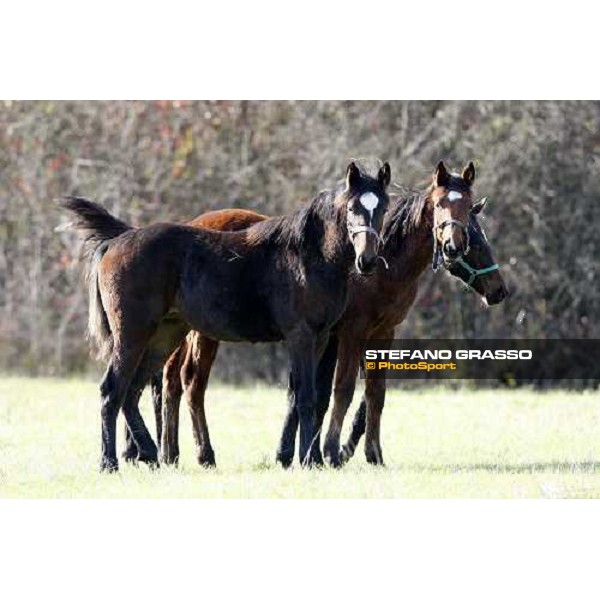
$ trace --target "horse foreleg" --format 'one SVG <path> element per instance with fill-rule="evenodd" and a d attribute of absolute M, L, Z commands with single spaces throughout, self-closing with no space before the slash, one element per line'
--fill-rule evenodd
<path fill-rule="evenodd" d="M 197 458 L 200 465 L 206 467 L 216 467 L 214 452 L 211 445 L 208 426 L 205 411 L 205 394 L 210 374 L 219 346 L 219 342 L 206 338 L 199 334 L 194 334 L 192 341 L 188 341 L 188 351 L 181 372 L 181 377 L 184 393 L 189 406 L 196 447 Z"/>
<path fill-rule="evenodd" d="M 366 370 L 365 392 L 366 410 L 365 449 L 365 454 L 367 462 L 374 465 L 382 465 L 384 464 L 380 438 L 380 428 L 381 416 L 385 402 L 386 382 L 384 377 L 380 378 L 375 378 L 376 371 L 372 370 Z M 393 335 L 393 329 L 379 331 L 374 335 L 372 339 L 386 340 L 389 344 L 384 348 L 389 349 Z M 381 349 L 385 347 L 380 345 Z"/>
<path fill-rule="evenodd" d="M 290 467 L 293 461 L 295 450 L 295 445 L 296 435 L 299 423 L 298 414 L 296 408 L 295 396 L 292 373 L 290 373 L 288 381 L 288 407 L 276 456 L 276 461 L 280 463 L 284 468 Z"/>
<path fill-rule="evenodd" d="M 353 420 L 350 434 L 346 442 L 342 447 L 340 453 L 340 458 L 343 462 L 347 462 L 354 454 L 356 448 L 361 438 L 365 431 L 366 425 L 366 401 L 363 393 L 359 407 L 356 412 Z"/>
<path fill-rule="evenodd" d="M 335 334 L 331 334 L 328 339 L 325 348 L 321 353 L 316 375 L 316 396 L 315 419 L 315 441 L 312 446 L 313 452 L 313 459 L 316 464 L 323 465 L 323 458 L 320 445 L 321 433 L 325 416 L 329 407 L 329 405 L 337 359 L 338 341 Z"/>
<path fill-rule="evenodd" d="M 380 439 L 380 428 L 381 416 L 384 405 L 385 399 L 386 384 L 385 379 L 371 379 L 367 376 L 365 392 L 366 408 L 365 451 L 365 454 L 367 462 L 374 465 L 383 465 L 384 463 Z"/>
<path fill-rule="evenodd" d="M 332 466 L 339 467 L 343 463 L 343 459 L 340 455 L 340 437 L 345 417 L 353 398 L 360 359 L 360 350 L 358 341 L 350 338 L 340 338 L 337 356 L 337 368 L 335 372 L 334 403 L 324 447 L 324 453 Z"/>
<path fill-rule="evenodd" d="M 299 451 L 300 461 L 303 466 L 312 466 L 313 460 L 311 448 L 315 441 L 315 391 L 317 359 L 317 337 L 314 332 L 307 327 L 300 326 L 287 339 L 291 362 L 291 373 L 300 428 L 300 438 Z"/>
<path fill-rule="evenodd" d="M 138 450 L 125 420 L 123 424 L 124 428 L 124 444 L 125 446 L 121 456 L 125 461 L 130 462 L 136 462 L 138 454 Z"/>

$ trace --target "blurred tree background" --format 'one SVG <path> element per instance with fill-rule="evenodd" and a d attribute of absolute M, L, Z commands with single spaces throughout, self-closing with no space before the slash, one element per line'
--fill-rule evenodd
<path fill-rule="evenodd" d="M 513 295 L 501 305 L 488 310 L 454 278 L 429 271 L 423 276 L 419 298 L 399 333 L 406 337 L 463 337 L 600 338 L 600 296 L 599 292 L 600 220 L 596 215 L 600 197 L 600 102 L 475 101 L 455 102 L 209 102 L 157 101 L 153 102 L 4 102 L 0 107 L 0 369 L 33 374 L 63 374 L 100 368 L 91 361 L 86 337 L 87 299 L 78 262 L 79 245 L 72 232 L 55 233 L 54 228 L 68 219 L 54 207 L 53 197 L 76 193 L 97 200 L 121 218 L 138 226 L 161 220 L 185 221 L 209 209 L 237 206 L 275 215 L 291 212 L 319 190 L 339 180 L 349 159 L 389 159 L 394 180 L 408 187 L 424 188 L 437 161 L 443 159 L 456 170 L 472 159 L 478 170 L 475 193 L 491 198 L 482 223 Z M 283 347 L 271 344 L 257 350 L 245 345 L 223 345 L 215 375 L 232 382 L 252 378 L 282 382 L 286 368 Z"/>

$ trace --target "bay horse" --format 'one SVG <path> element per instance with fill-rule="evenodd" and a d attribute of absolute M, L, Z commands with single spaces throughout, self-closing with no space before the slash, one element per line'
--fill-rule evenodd
<path fill-rule="evenodd" d="M 378 259 L 379 235 L 389 200 L 387 190 L 391 176 L 389 164 L 383 164 L 375 178 L 361 171 L 354 162 L 349 164 L 344 182 L 322 192 L 293 215 L 266 220 L 239 232 L 221 232 L 165 222 L 133 230 L 99 205 L 83 198 L 67 197 L 58 200 L 61 206 L 77 215 L 74 226 L 84 236 L 89 265 L 90 333 L 109 363 L 100 387 L 101 399 L 102 443 L 101 470 L 117 471 L 116 422 L 121 408 L 138 452 L 138 460 L 158 465 L 157 449 L 139 411 L 138 398 L 147 382 L 192 328 L 215 340 L 261 342 L 286 340 L 300 429 L 300 458 L 303 465 L 311 465 L 314 460 L 315 380 L 317 364 L 329 338 L 329 330 L 339 319 L 347 303 L 348 275 L 354 264 L 359 273 L 371 273 Z"/>
<path fill-rule="evenodd" d="M 475 167 L 471 161 L 460 174 L 447 172 L 443 162 L 438 164 L 431 184 L 423 193 L 403 197 L 388 214 L 384 225 L 381 255 L 390 267 L 386 270 L 379 269 L 365 282 L 352 277 L 349 305 L 334 331 L 319 367 L 317 398 L 317 432 L 328 408 L 334 374 L 334 403 L 324 446 L 324 455 L 333 466 L 339 466 L 352 456 L 361 435 L 365 432 L 365 454 L 368 464 L 383 465 L 383 455 L 380 439 L 380 422 L 385 399 L 386 379 L 375 379 L 369 371 L 365 370 L 365 390 L 362 402 L 354 421 L 353 431 L 347 443 L 340 450 L 340 436 L 345 416 L 353 397 L 361 359 L 361 340 L 392 340 L 396 326 L 403 322 L 416 298 L 419 279 L 430 263 L 435 271 L 442 265 L 452 274 L 463 280 L 485 299 L 487 305 L 499 304 L 507 295 L 508 291 L 477 218 L 485 205 L 485 199 L 473 204 L 472 188 L 475 178 Z M 293 446 L 297 424 L 297 415 L 290 404 L 281 440 L 281 453 L 287 457 Z M 457 250 L 440 235 L 449 222 L 455 222 L 464 234 L 462 247 Z"/>
<path fill-rule="evenodd" d="M 381 264 L 376 274 L 363 279 L 351 278 L 349 305 L 340 322 L 333 330 L 332 337 L 322 358 L 317 373 L 318 413 L 319 427 L 328 407 L 333 375 L 339 351 L 340 358 L 337 369 L 336 400 L 348 405 L 343 412 L 338 407 L 336 424 L 341 424 L 354 391 L 354 384 L 358 371 L 360 343 L 378 322 L 394 323 L 387 338 L 393 337 L 393 327 L 403 321 L 416 297 L 418 280 L 436 251 L 434 269 L 438 268 L 441 260 L 450 273 L 461 279 L 492 304 L 500 302 L 506 294 L 506 289 L 493 260 L 489 245 L 475 217 L 484 207 L 485 199 L 473 205 L 470 190 L 475 174 L 471 162 L 460 176 L 448 173 L 442 162 L 437 168 L 431 188 L 417 197 L 393 197 L 384 224 L 384 243 L 381 255 L 389 268 Z M 179 455 L 178 439 L 179 399 L 184 394 L 190 407 L 198 460 L 203 466 L 214 466 L 215 462 L 204 411 L 204 396 L 210 372 L 218 350 L 219 343 L 194 331 L 172 355 L 165 366 L 163 379 L 164 421 L 162 444 L 163 459 L 168 463 L 176 462 Z M 455 217 L 466 219 L 456 226 L 467 233 L 468 253 L 462 258 L 448 259 L 443 252 L 445 239 L 440 236 L 445 221 Z M 293 461 L 296 422 L 293 391 L 290 387 L 290 406 L 277 458 L 285 467 Z M 365 429 L 366 403 L 364 398 L 354 423 L 352 451 Z M 326 454 L 333 465 L 341 464 L 339 453 L 334 452 L 336 432 L 334 428 L 326 444 Z M 435 206 L 447 203 L 452 209 L 461 207 L 468 217 L 452 210 L 445 212 Z M 227 227 L 226 219 L 206 225 L 213 227 Z M 463 207 L 455 203 L 464 192 Z M 235 225 L 242 225 L 242 220 L 235 218 Z M 346 450 L 346 458 L 350 457 L 350 445 Z M 357 326 L 355 331 L 350 330 L 353 323 Z M 438 236 L 432 245 L 432 235 Z M 464 231 L 462 223 L 468 223 Z"/>

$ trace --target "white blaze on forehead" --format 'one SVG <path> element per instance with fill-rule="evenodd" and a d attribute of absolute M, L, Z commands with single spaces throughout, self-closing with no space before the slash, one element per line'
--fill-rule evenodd
<path fill-rule="evenodd" d="M 360 202 L 369 213 L 371 221 L 374 213 L 373 212 L 378 205 L 379 199 L 373 192 L 367 192 L 369 193 L 362 194 L 359 199 Z"/>
<path fill-rule="evenodd" d="M 448 200 L 451 201 L 451 202 L 462 198 L 462 194 L 460 192 L 454 191 L 450 191 L 447 195 Z"/>

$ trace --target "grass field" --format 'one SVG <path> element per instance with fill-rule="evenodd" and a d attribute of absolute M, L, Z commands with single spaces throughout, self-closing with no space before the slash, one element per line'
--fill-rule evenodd
<path fill-rule="evenodd" d="M 454 391 L 439 389 L 427 392 L 389 392 L 383 423 L 383 440 L 386 468 L 372 468 L 365 463 L 361 445 L 350 465 L 339 471 L 333 469 L 284 471 L 273 462 L 274 452 L 285 408 L 283 389 L 256 387 L 242 389 L 213 386 L 208 395 L 208 415 L 218 468 L 207 472 L 195 464 L 187 409 L 182 411 L 181 449 L 182 457 L 179 468 L 162 468 L 156 472 L 122 463 L 119 475 L 98 474 L 99 440 L 99 415 L 96 383 L 79 380 L 1 378 L 0 383 L 0 497 L 33 498 L 463 498 L 600 498 L 600 393 L 509 391 Z M 154 427 L 148 397 L 142 402 L 146 421 Z"/>

